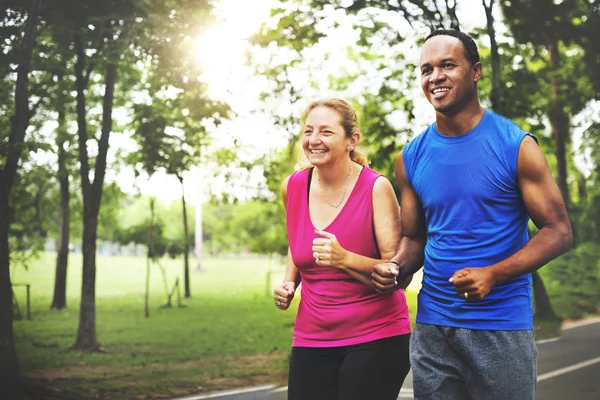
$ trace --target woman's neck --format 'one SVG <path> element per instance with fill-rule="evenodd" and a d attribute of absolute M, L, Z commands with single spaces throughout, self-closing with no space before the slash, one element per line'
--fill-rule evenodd
<path fill-rule="evenodd" d="M 322 186 L 333 187 L 344 185 L 350 177 L 355 175 L 356 167 L 357 166 L 350 158 L 346 161 L 342 162 L 333 165 L 329 164 L 325 166 L 315 167 L 316 172 Z"/>

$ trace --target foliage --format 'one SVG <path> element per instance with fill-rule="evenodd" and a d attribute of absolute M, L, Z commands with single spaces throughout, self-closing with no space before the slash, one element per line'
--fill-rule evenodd
<path fill-rule="evenodd" d="M 207 252 L 212 255 L 229 253 L 240 254 L 248 251 L 258 254 L 279 254 L 283 255 L 287 253 L 287 235 L 285 227 L 285 216 L 279 203 L 256 200 L 240 203 L 208 203 L 203 206 L 203 232 L 204 246 Z"/>
<path fill-rule="evenodd" d="M 239 253 L 245 246 L 239 244 L 234 236 L 230 234 L 229 222 L 233 217 L 233 211 L 234 205 L 227 203 L 205 203 L 202 210 L 203 222 L 202 228 L 204 245 L 204 249 L 207 254 L 213 255 L 231 253 Z"/>
<path fill-rule="evenodd" d="M 210 255 L 233 253 L 238 254 L 248 251 L 258 254 L 287 254 L 287 236 L 285 226 L 285 215 L 280 200 L 276 202 L 268 200 L 253 200 L 241 203 L 211 202 L 203 204 L 202 216 L 204 249 Z M 118 214 L 101 223 L 110 228 L 102 239 L 114 241 L 122 245 L 133 243 L 146 245 L 150 219 L 147 195 L 121 198 Z M 173 202 L 169 205 L 157 200 L 155 222 L 153 226 L 153 239 L 157 257 L 167 254 L 172 257 L 182 253 L 181 228 L 181 202 Z M 194 242 L 195 224 L 191 223 L 188 241 Z M 194 209 L 190 207 L 190 219 L 194 220 Z"/>
<path fill-rule="evenodd" d="M 271 254 L 276 253 L 282 255 L 287 254 L 288 245 L 287 238 L 287 233 L 285 225 L 285 217 L 281 215 L 281 207 L 277 204 L 269 202 L 251 201 L 236 205 L 234 211 L 234 215 L 229 225 L 231 235 L 235 237 L 239 242 L 247 245 L 248 250 L 254 253 L 261 254 Z"/>
<path fill-rule="evenodd" d="M 587 196 L 589 196 L 583 207 L 580 218 L 576 226 L 578 231 L 576 236 L 595 243 L 600 243 L 600 192 L 596 183 L 596 186 L 592 188 L 592 193 Z"/>
<path fill-rule="evenodd" d="M 152 259 L 156 259 L 164 256 L 167 251 L 168 245 L 163 233 L 164 229 L 164 224 L 162 220 L 158 219 L 154 220 L 151 224 L 151 219 L 149 218 L 140 223 L 121 230 L 115 230 L 114 234 L 114 238 L 116 242 L 122 245 L 127 245 L 131 243 L 146 245 L 148 253 L 148 256 Z M 149 235 L 150 230 L 152 233 L 152 240 L 150 243 Z"/>
<path fill-rule="evenodd" d="M 132 83 L 132 89 L 138 94 L 131 98 L 128 105 L 132 111 L 130 128 L 134 133 L 133 138 L 139 146 L 139 151 L 132 152 L 124 158 L 129 164 L 134 165 L 136 173 L 144 171 L 151 175 L 159 169 L 165 170 L 167 174 L 174 175 L 181 179 L 181 174 L 200 162 L 201 151 L 209 142 L 207 123 L 219 124 L 221 120 L 228 117 L 229 107 L 208 97 L 206 84 L 195 78 L 202 72 L 198 67 L 196 61 L 188 50 L 192 40 L 189 30 L 194 26 L 210 24 L 213 19 L 210 13 L 211 7 L 208 2 L 184 2 L 169 1 L 155 4 L 151 12 L 144 20 L 144 24 L 136 45 L 138 80 Z"/>
<path fill-rule="evenodd" d="M 104 186 L 101 205 L 98 217 L 98 239 L 106 239 L 111 237 L 115 229 L 117 229 L 119 222 L 119 215 L 122 208 L 122 203 L 126 200 L 126 195 L 116 182 L 107 182 Z"/>
<path fill-rule="evenodd" d="M 600 293 L 598 289 L 600 285 L 600 242 L 587 242 L 580 245 L 575 249 L 550 263 L 542 271 L 549 280 L 548 289 L 557 313 L 562 317 L 577 318 L 598 312 L 600 305 Z"/>
<path fill-rule="evenodd" d="M 11 222 L 11 233 L 9 237 L 9 243 L 11 251 L 11 263 L 16 262 L 15 266 L 19 265 L 27 267 L 27 261 L 38 251 L 42 250 L 48 237 L 48 232 L 55 223 L 52 217 L 55 210 L 55 203 L 52 196 L 54 184 L 50 171 L 44 166 L 30 164 L 29 168 L 19 171 L 11 195 L 11 214 L 9 218 Z"/>

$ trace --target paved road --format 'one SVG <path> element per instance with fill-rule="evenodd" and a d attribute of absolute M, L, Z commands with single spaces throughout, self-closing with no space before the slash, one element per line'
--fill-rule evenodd
<path fill-rule="evenodd" d="M 600 320 L 594 320 L 595 323 L 571 328 L 563 331 L 561 339 L 557 341 L 538 343 L 538 384 L 536 400 L 558 400 L 562 399 L 583 400 L 600 400 Z"/>
<path fill-rule="evenodd" d="M 573 325 L 564 330 L 561 338 L 557 340 L 543 341 L 538 343 L 538 383 L 536 400 L 596 400 L 600 399 L 600 319 L 595 319 L 579 324 Z M 286 400 L 286 387 L 277 388 L 271 385 L 266 386 L 215 393 L 207 395 L 190 396 L 176 400 L 201 400 L 205 399 L 224 400 Z M 412 373 L 409 373 L 398 399 L 413 399 L 412 390 Z"/>

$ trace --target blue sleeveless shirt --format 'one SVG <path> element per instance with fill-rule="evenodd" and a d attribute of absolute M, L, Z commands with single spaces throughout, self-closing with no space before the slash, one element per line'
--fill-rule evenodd
<path fill-rule="evenodd" d="M 485 267 L 505 259 L 523 247 L 528 240 L 528 217 L 517 183 L 517 158 L 520 145 L 527 133 L 508 119 L 487 110 L 474 130 L 459 136 L 445 136 L 438 133 L 435 122 L 403 148 L 403 157 L 407 180 L 414 189 L 423 206 L 427 230 L 422 287 L 418 297 L 417 322 L 462 328 L 486 330 L 519 330 L 532 329 L 532 299 L 531 274 L 526 274 L 495 286 L 481 302 L 468 302 L 458 295 L 449 280 L 455 271 L 469 267 Z"/>

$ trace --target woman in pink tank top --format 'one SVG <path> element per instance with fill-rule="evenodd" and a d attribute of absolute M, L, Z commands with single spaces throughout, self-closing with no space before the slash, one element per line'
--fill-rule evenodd
<path fill-rule="evenodd" d="M 393 188 L 387 179 L 369 168 L 365 157 L 354 150 L 360 139 L 356 112 L 347 102 L 337 99 L 315 101 L 308 107 L 302 144 L 305 154 L 312 166 L 290 175 L 282 184 L 282 197 L 286 208 L 289 249 L 284 281 L 274 289 L 275 305 L 282 310 L 288 309 L 297 288 L 301 283 L 301 298 L 295 324 L 289 374 L 288 395 L 290 400 L 343 399 L 395 400 L 409 369 L 408 349 L 410 322 L 403 289 L 384 295 L 377 294 L 371 282 L 371 274 L 375 265 L 387 262 L 395 253 L 400 237 L 400 212 Z M 404 287 L 407 281 L 398 285 Z"/>

